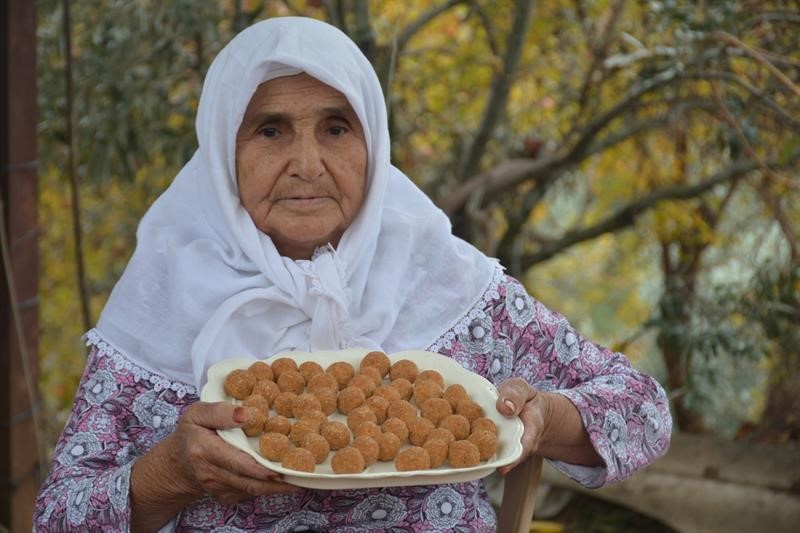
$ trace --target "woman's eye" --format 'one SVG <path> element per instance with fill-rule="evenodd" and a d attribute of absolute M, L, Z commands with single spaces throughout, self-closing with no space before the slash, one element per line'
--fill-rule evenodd
<path fill-rule="evenodd" d="M 260 132 L 261 135 L 268 138 L 272 138 L 276 137 L 279 133 L 277 129 L 272 127 L 263 128 Z"/>
<path fill-rule="evenodd" d="M 345 127 L 339 126 L 333 126 L 329 128 L 329 133 L 335 136 L 340 136 L 344 135 L 347 131 Z"/>

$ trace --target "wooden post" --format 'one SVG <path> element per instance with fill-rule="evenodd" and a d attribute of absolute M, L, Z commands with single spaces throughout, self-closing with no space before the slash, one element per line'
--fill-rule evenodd
<path fill-rule="evenodd" d="M 0 260 L 0 526 L 11 531 L 30 531 L 34 502 L 40 479 L 40 473 L 33 413 L 39 407 L 37 390 L 29 391 L 28 383 L 38 384 L 38 286 L 37 211 L 38 201 L 36 137 L 37 131 L 36 80 L 36 8 L 34 0 L 8 0 L 0 4 L 0 191 L 5 234 L 16 300 L 16 314 L 11 302 L 12 296 L 7 280 L 10 275 Z M 21 319 L 22 336 L 28 360 L 29 375 L 26 379 L 14 315 Z"/>

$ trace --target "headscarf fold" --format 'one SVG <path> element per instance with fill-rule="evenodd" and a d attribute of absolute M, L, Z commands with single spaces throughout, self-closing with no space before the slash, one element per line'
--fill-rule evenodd
<path fill-rule="evenodd" d="M 241 32 L 216 56 L 205 79 L 196 122 L 199 149 L 144 216 L 137 231 L 137 249 L 103 310 L 97 328 L 100 335 L 135 363 L 176 380 L 202 386 L 208 366 L 230 356 L 266 357 L 287 350 L 331 350 L 355 347 L 392 351 L 427 348 L 476 305 L 492 279 L 495 262 L 452 234 L 449 220 L 405 175 L 390 164 L 390 146 L 384 98 L 374 70 L 355 44 L 337 28 L 313 19 L 287 17 L 262 21 Z M 367 191 L 360 211 L 334 249 L 330 244 L 319 246 L 310 260 L 294 260 L 280 255 L 269 237 L 258 230 L 238 198 L 234 141 L 248 103 L 261 82 L 302 71 L 343 93 L 362 123 L 367 147 Z"/>

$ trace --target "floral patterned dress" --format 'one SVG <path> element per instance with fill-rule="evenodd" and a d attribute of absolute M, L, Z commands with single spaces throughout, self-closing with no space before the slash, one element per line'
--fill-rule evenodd
<path fill-rule="evenodd" d="M 497 384 L 511 377 L 520 376 L 539 389 L 560 393 L 575 403 L 595 449 L 604 460 L 606 467 L 587 467 L 552 461 L 554 466 L 583 485 L 593 487 L 622 480 L 663 454 L 669 445 L 671 422 L 666 395 L 656 380 L 633 369 L 625 357 L 583 339 L 563 318 L 529 296 L 517 281 L 505 275 L 498 267 L 491 285 L 469 314 L 427 349 L 456 359 L 461 365 Z M 69 421 L 57 444 L 51 474 L 39 492 L 33 528 L 38 531 L 87 530 L 128 531 L 131 513 L 129 492 L 132 463 L 172 431 L 184 409 L 198 399 L 197 391 L 188 384 L 175 382 L 133 364 L 92 331 L 87 334 L 90 353 Z M 497 519 L 481 480 L 459 484 L 328 491 L 314 490 L 260 497 L 225 506 L 206 496 L 187 507 L 167 526 L 179 531 L 331 531 L 335 532 L 378 531 L 495 531 Z"/>

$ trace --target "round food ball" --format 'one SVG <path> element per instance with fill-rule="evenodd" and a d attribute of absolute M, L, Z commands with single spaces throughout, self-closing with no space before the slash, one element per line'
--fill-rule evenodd
<path fill-rule="evenodd" d="M 298 395 L 303 393 L 306 385 L 303 377 L 297 370 L 285 370 L 277 379 L 277 384 L 282 392 L 293 392 Z"/>
<path fill-rule="evenodd" d="M 356 387 L 362 390 L 366 398 L 369 398 L 374 392 L 376 388 L 376 384 L 372 376 L 362 373 L 354 375 L 353 379 L 349 381 L 348 387 Z"/>
<path fill-rule="evenodd" d="M 313 421 L 300 421 L 293 425 L 289 434 L 289 438 L 295 446 L 301 446 L 306 435 L 311 434 L 317 434 L 319 431 L 319 427 Z"/>
<path fill-rule="evenodd" d="M 261 435 L 264 429 L 264 425 L 266 421 L 266 414 L 259 409 L 254 407 L 244 407 L 247 411 L 247 421 L 242 429 L 248 437 L 253 437 Z"/>
<path fill-rule="evenodd" d="M 290 448 L 284 455 L 282 461 L 282 465 L 284 468 L 306 472 L 314 472 L 316 464 L 315 458 L 311 451 L 304 448 Z"/>
<path fill-rule="evenodd" d="M 360 368 L 369 367 L 375 367 L 380 373 L 381 379 L 390 371 L 391 362 L 389 358 L 385 353 L 378 351 L 372 351 L 365 355 L 360 364 Z"/>
<path fill-rule="evenodd" d="M 398 390 L 394 387 L 390 385 L 379 385 L 373 394 L 382 397 L 389 401 L 389 402 L 402 399 L 400 394 Z"/>
<path fill-rule="evenodd" d="M 363 390 L 357 387 L 347 386 L 339 392 L 337 399 L 338 410 L 343 414 L 347 415 L 357 408 L 358 408 L 364 405 L 366 399 Z"/>
<path fill-rule="evenodd" d="M 287 436 L 291 430 L 291 423 L 287 417 L 280 415 L 275 415 L 270 417 L 269 417 L 265 423 L 264 431 L 267 433 L 279 433 Z"/>
<path fill-rule="evenodd" d="M 429 380 L 435 381 L 440 387 L 440 388 L 444 389 L 444 380 L 442 374 L 435 370 L 429 369 L 423 371 L 419 373 L 416 379 L 415 383 L 418 383 L 422 381 Z"/>
<path fill-rule="evenodd" d="M 391 365 L 389 373 L 390 375 L 390 380 L 393 381 L 399 378 L 404 378 L 413 384 L 419 372 L 417 365 L 414 362 L 407 359 L 402 359 Z"/>
<path fill-rule="evenodd" d="M 473 443 L 478 448 L 481 461 L 485 461 L 494 455 L 497 449 L 497 439 L 494 433 L 484 430 L 480 430 L 469 435 L 468 441 Z"/>
<path fill-rule="evenodd" d="M 352 446 L 360 451 L 365 463 L 365 468 L 373 464 L 377 461 L 379 453 L 379 446 L 374 438 L 367 436 L 361 436 L 354 439 L 352 443 Z"/>
<path fill-rule="evenodd" d="M 257 379 L 259 381 L 274 381 L 274 375 L 271 367 L 266 362 L 262 361 L 257 361 L 250 365 L 248 369 Z"/>
<path fill-rule="evenodd" d="M 465 417 L 471 423 L 472 421 L 485 416 L 484 410 L 479 404 L 472 400 L 467 399 L 459 401 L 455 413 Z"/>
<path fill-rule="evenodd" d="M 314 396 L 319 400 L 322 412 L 329 416 L 336 411 L 337 405 L 337 397 L 338 389 L 334 387 L 329 388 L 327 387 L 318 387 L 314 389 L 309 389 Z"/>
<path fill-rule="evenodd" d="M 446 417 L 440 422 L 439 427 L 449 430 L 457 440 L 464 440 L 469 436 L 470 430 L 470 423 L 465 416 L 456 414 L 454 415 L 450 415 Z"/>
<path fill-rule="evenodd" d="M 377 418 L 370 408 L 362 406 L 355 409 L 348 414 L 346 419 L 347 425 L 353 431 L 364 422 L 370 422 L 377 423 Z"/>
<path fill-rule="evenodd" d="M 430 398 L 423 403 L 420 407 L 421 415 L 430 420 L 437 426 L 443 419 L 452 414 L 452 409 L 448 401 L 442 398 Z"/>
<path fill-rule="evenodd" d="M 285 454 L 289 449 L 290 445 L 288 437 L 284 434 L 280 433 L 271 432 L 263 434 L 259 441 L 259 446 L 262 456 L 272 461 L 282 461 Z"/>
<path fill-rule="evenodd" d="M 416 404 L 421 406 L 426 401 L 431 398 L 440 398 L 443 392 L 442 387 L 432 379 L 420 381 L 418 378 L 414 385 L 414 392 L 413 397 Z"/>
<path fill-rule="evenodd" d="M 492 419 L 485 417 L 481 417 L 471 421 L 471 434 L 481 430 L 488 431 L 495 435 L 497 434 L 497 428 L 495 423 Z"/>
<path fill-rule="evenodd" d="M 308 421 L 314 424 L 319 428 L 321 424 L 328 421 L 327 417 L 322 411 L 318 410 L 310 410 L 305 412 L 298 417 L 298 421 Z"/>
<path fill-rule="evenodd" d="M 269 403 L 262 395 L 252 394 L 243 401 L 242 406 L 247 407 L 253 407 L 259 410 L 266 415 L 269 413 L 270 407 Z"/>
<path fill-rule="evenodd" d="M 367 436 L 375 438 L 382 433 L 381 427 L 374 422 L 368 422 L 370 421 L 362 423 L 353 429 L 353 433 L 356 438 L 363 436 Z"/>
<path fill-rule="evenodd" d="M 347 386 L 350 380 L 354 377 L 355 371 L 352 365 L 346 362 L 341 361 L 334 363 L 327 368 L 326 372 L 334 377 L 338 385 L 338 389 L 341 390 Z"/>
<path fill-rule="evenodd" d="M 320 464 L 325 461 L 330 451 L 330 446 L 327 440 L 321 435 L 314 433 L 304 435 L 301 447 L 311 451 L 314 456 L 316 464 Z"/>
<path fill-rule="evenodd" d="M 379 447 L 378 459 L 381 461 L 390 461 L 394 459 L 398 452 L 402 444 L 399 438 L 393 433 L 387 432 L 380 434 L 374 438 Z"/>
<path fill-rule="evenodd" d="M 338 450 L 344 448 L 350 443 L 351 435 L 350 431 L 345 424 L 335 421 L 324 422 L 320 427 L 320 435 L 325 438 L 329 444 L 331 450 Z"/>
<path fill-rule="evenodd" d="M 243 400 L 250 395 L 257 381 L 256 376 L 246 370 L 238 369 L 230 372 L 225 379 L 224 386 L 225 392 L 236 399 Z"/>
<path fill-rule="evenodd" d="M 303 377 L 308 384 L 314 376 L 321 374 L 324 372 L 322 367 L 317 363 L 313 361 L 306 361 L 299 365 L 298 371 Z"/>
<path fill-rule="evenodd" d="M 417 411 L 416 407 L 406 400 L 396 400 L 391 402 L 390 402 L 387 411 L 387 416 L 390 418 L 394 417 L 399 418 L 407 424 L 414 420 L 417 416 Z"/>
<path fill-rule="evenodd" d="M 475 466 L 480 463 L 480 454 L 478 448 L 473 443 L 466 440 L 457 440 L 449 445 L 448 458 L 451 465 L 455 468 L 462 468 Z"/>
<path fill-rule="evenodd" d="M 308 388 L 309 392 L 313 392 L 321 388 L 328 388 L 333 389 L 337 391 L 339 390 L 338 383 L 334 377 L 331 374 L 323 373 L 314 375 L 308 382 Z"/>
<path fill-rule="evenodd" d="M 428 453 L 424 448 L 417 446 L 413 446 L 400 451 L 397 455 L 395 461 L 395 466 L 397 471 L 402 471 L 425 470 L 429 469 L 431 461 Z"/>
<path fill-rule="evenodd" d="M 410 381 L 404 378 L 397 378 L 389 384 L 398 391 L 401 400 L 405 400 L 407 401 L 411 399 L 413 392 L 413 386 Z"/>
<path fill-rule="evenodd" d="M 429 433 L 426 442 L 433 440 L 440 440 L 444 442 L 448 445 L 456 440 L 452 433 L 448 430 L 443 428 L 436 428 Z"/>
<path fill-rule="evenodd" d="M 268 402 L 270 407 L 272 406 L 277 395 L 281 392 L 276 382 L 264 380 L 265 381 L 259 381 L 253 388 L 253 393 L 264 397 Z"/>
<path fill-rule="evenodd" d="M 285 372 L 290 370 L 293 371 L 297 371 L 298 367 L 296 363 L 293 359 L 286 357 L 276 358 L 271 364 L 271 367 L 276 381 Z"/>
<path fill-rule="evenodd" d="M 425 418 L 420 418 L 418 417 L 407 424 L 409 432 L 409 439 L 412 444 L 416 446 L 422 446 L 428 438 L 428 436 L 435 428 L 434 424 L 429 420 Z"/>
<path fill-rule="evenodd" d="M 377 395 L 373 395 L 366 400 L 365 405 L 373 411 L 376 416 L 378 424 L 382 424 L 386 419 L 389 405 L 389 401 L 382 396 Z"/>
<path fill-rule="evenodd" d="M 403 443 L 407 442 L 409 433 L 408 427 L 404 421 L 398 418 L 390 417 L 381 426 L 383 432 L 390 432 L 395 434 L 400 440 Z"/>
<path fill-rule="evenodd" d="M 462 400 L 470 399 L 465 389 L 462 385 L 454 384 L 447 387 L 444 391 L 442 397 L 448 401 L 453 411 L 457 408 L 458 403 Z"/>
<path fill-rule="evenodd" d="M 276 397 L 272 407 L 276 413 L 290 418 L 293 417 L 293 405 L 297 395 L 293 392 L 281 392 Z"/>
<path fill-rule="evenodd" d="M 304 414 L 311 412 L 318 412 L 322 413 L 321 407 L 321 403 L 317 397 L 309 393 L 301 393 L 293 400 L 292 409 L 294 417 L 298 418 L 302 418 Z M 288 371 L 281 376 L 283 377 L 289 375 Z"/>
<path fill-rule="evenodd" d="M 331 461 L 331 466 L 335 474 L 355 474 L 363 472 L 365 466 L 365 462 L 363 457 L 358 449 L 351 446 L 349 446 L 335 452 Z"/>
<path fill-rule="evenodd" d="M 361 366 L 359 370 L 359 375 L 365 375 L 373 379 L 376 387 L 380 385 L 383 380 L 383 376 L 378 368 L 370 366 Z"/>
<path fill-rule="evenodd" d="M 428 452 L 430 460 L 430 468 L 436 468 L 444 464 L 448 455 L 449 445 L 445 441 L 438 439 L 430 439 L 423 444 L 423 448 Z"/>

